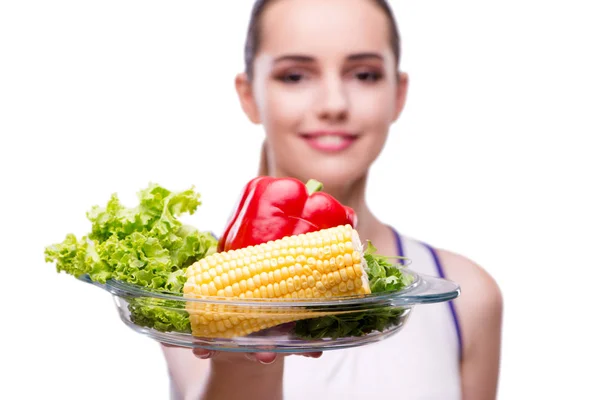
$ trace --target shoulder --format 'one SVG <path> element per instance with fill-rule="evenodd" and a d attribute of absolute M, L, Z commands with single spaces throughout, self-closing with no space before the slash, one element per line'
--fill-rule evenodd
<path fill-rule="evenodd" d="M 435 249 L 437 256 L 445 271 L 447 278 L 456 282 L 461 286 L 461 294 L 456 303 L 469 311 L 469 315 L 475 317 L 483 313 L 482 317 L 486 315 L 490 317 L 501 313 L 503 305 L 503 298 L 501 290 L 498 284 L 492 276 L 481 266 L 472 260 L 462 255 L 447 250 L 439 249 Z"/>
<path fill-rule="evenodd" d="M 499 332 L 503 309 L 503 295 L 497 282 L 485 269 L 474 261 L 460 254 L 444 249 L 434 247 L 425 242 L 413 238 L 409 236 L 402 235 L 402 242 L 407 251 L 409 258 L 417 258 L 434 256 L 434 261 L 440 275 L 459 284 L 461 289 L 460 296 L 452 302 L 455 309 L 459 332 L 462 341 L 463 355 L 473 349 L 474 343 L 478 342 L 483 327 L 494 332 Z"/>
<path fill-rule="evenodd" d="M 498 379 L 501 348 L 503 297 L 500 287 L 493 277 L 480 265 L 466 257 L 448 250 L 434 249 L 445 271 L 446 278 L 458 283 L 461 288 L 461 294 L 454 302 L 463 340 L 462 362 L 463 388 L 466 398 L 494 398 Z"/>
<path fill-rule="evenodd" d="M 436 248 L 435 251 L 446 272 L 447 278 L 457 282 L 463 287 L 462 293 L 467 299 L 475 298 L 486 303 L 491 307 L 501 307 L 502 303 L 502 295 L 500 287 L 493 277 L 481 266 L 474 261 L 462 255 L 447 250 Z"/>

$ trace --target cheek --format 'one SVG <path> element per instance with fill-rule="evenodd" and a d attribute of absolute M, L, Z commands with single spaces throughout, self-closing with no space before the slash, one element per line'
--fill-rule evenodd
<path fill-rule="evenodd" d="M 310 90 L 293 89 L 283 88 L 278 85 L 274 85 L 268 89 L 262 112 L 264 126 L 270 130 L 282 130 L 295 131 L 300 125 L 310 106 L 312 96 Z"/>
<path fill-rule="evenodd" d="M 362 87 L 352 87 L 350 91 L 353 101 L 353 110 L 354 118 L 362 124 L 365 129 L 377 131 L 381 130 L 384 135 L 389 125 L 393 120 L 395 109 L 395 97 L 393 89 L 383 85 L 380 87 L 372 87 L 368 88 Z"/>

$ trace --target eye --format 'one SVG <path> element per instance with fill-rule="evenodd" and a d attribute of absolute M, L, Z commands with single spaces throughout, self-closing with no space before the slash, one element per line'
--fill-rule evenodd
<path fill-rule="evenodd" d="M 299 73 L 286 73 L 288 74 L 283 74 L 278 77 L 279 80 L 285 83 L 297 83 L 304 79 L 305 78 L 303 74 Z"/>
<path fill-rule="evenodd" d="M 381 73 L 374 71 L 361 71 L 356 73 L 355 72 L 355 76 L 358 80 L 362 81 L 371 82 L 375 82 L 381 79 L 382 75 Z"/>

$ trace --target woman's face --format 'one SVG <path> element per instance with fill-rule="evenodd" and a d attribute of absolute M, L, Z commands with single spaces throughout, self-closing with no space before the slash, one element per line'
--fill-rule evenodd
<path fill-rule="evenodd" d="M 385 14 L 378 6 L 367 0 L 278 0 L 269 5 L 261 19 L 261 41 L 254 65 L 254 77 L 251 84 L 238 79 L 238 88 L 243 105 L 251 120 L 264 126 L 266 132 L 271 172 L 278 176 L 293 176 L 304 181 L 314 177 L 325 184 L 325 189 L 347 185 L 363 177 L 384 146 L 390 124 L 397 118 L 403 106 L 407 77 L 398 75 L 391 45 L 388 20 Z"/>

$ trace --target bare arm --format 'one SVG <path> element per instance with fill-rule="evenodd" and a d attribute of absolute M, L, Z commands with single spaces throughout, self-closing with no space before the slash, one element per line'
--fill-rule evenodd
<path fill-rule="evenodd" d="M 461 367 L 463 400 L 492 400 L 496 398 L 499 375 L 503 305 L 502 295 L 498 286 L 491 276 L 479 266 L 462 256 L 447 251 L 437 250 L 440 260 L 446 271 L 448 279 L 458 282 L 461 286 L 461 295 L 455 302 L 457 312 L 463 340 L 463 350 Z"/>
<path fill-rule="evenodd" d="M 248 359 L 245 354 L 231 353 L 211 353 L 211 359 L 201 359 L 196 356 L 203 353 L 209 353 L 201 349 L 196 350 L 196 355 L 191 350 L 174 347 L 162 346 L 174 389 L 178 394 L 178 398 L 188 400 L 234 400 L 238 399 L 251 400 L 257 399 L 272 400 L 282 400 L 283 357 L 275 358 L 274 354 L 260 354 L 259 358 L 271 363 L 264 364 Z"/>
<path fill-rule="evenodd" d="M 210 361 L 200 359 L 193 354 L 189 349 L 168 346 L 161 346 L 165 358 L 171 384 L 174 394 L 173 400 L 180 400 L 197 399 L 208 378 L 210 366 Z"/>
<path fill-rule="evenodd" d="M 264 400 L 281 400 L 283 396 L 283 379 L 284 355 L 277 356 L 273 353 L 259 353 L 250 358 L 244 353 L 238 353 L 208 352 L 202 349 L 197 349 L 193 352 L 188 349 L 173 347 L 162 346 L 172 382 L 175 390 L 178 394 L 177 400 L 234 400 L 238 399 L 251 400 L 257 399 Z M 323 354 L 320 352 L 299 354 L 314 358 L 318 358 Z M 209 356 L 209 359 L 200 359 L 201 355 Z"/>
<path fill-rule="evenodd" d="M 284 358 L 278 357 L 272 364 L 264 365 L 257 365 L 257 363 L 249 360 L 238 361 L 220 360 L 216 359 L 211 361 L 211 368 L 203 394 L 200 398 L 203 400 L 233 400 L 237 399 L 252 400 L 283 400 L 283 376 Z"/>

